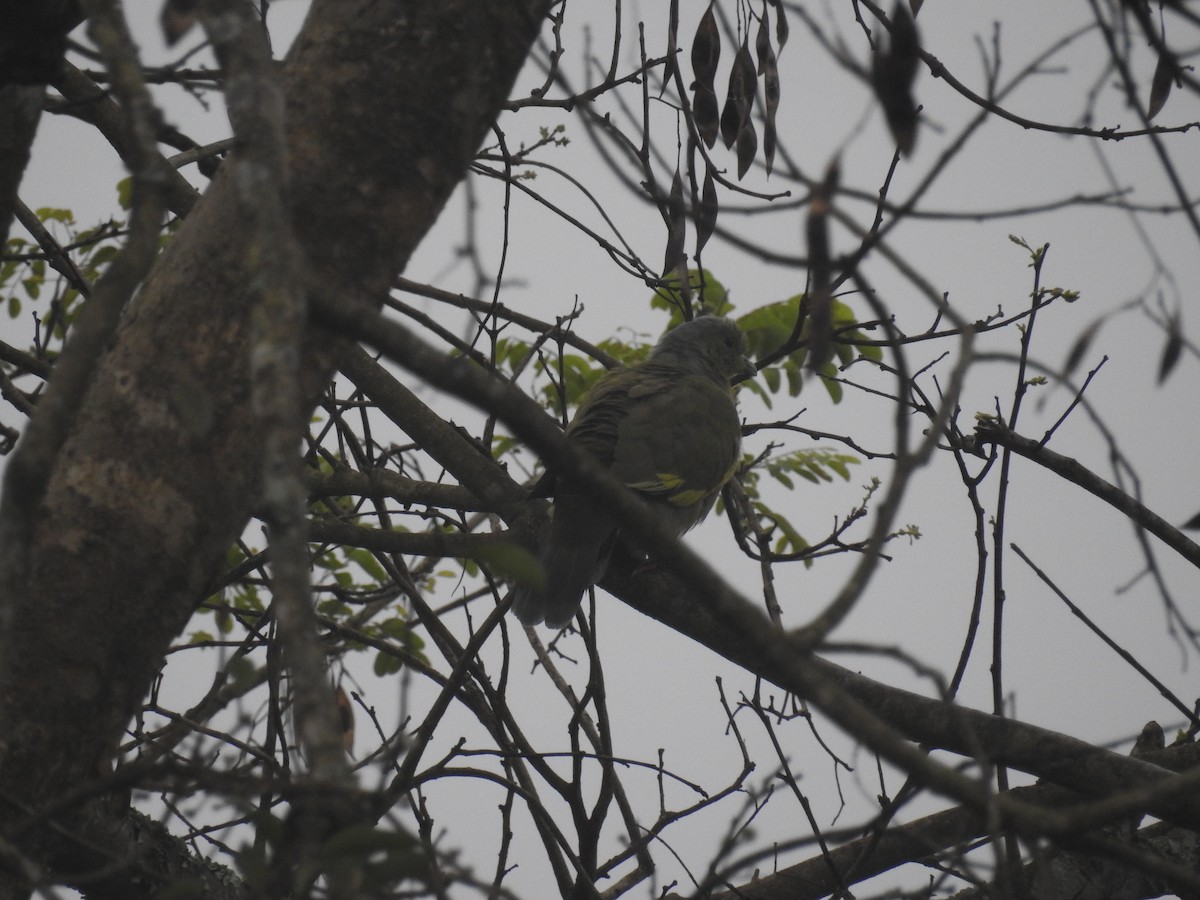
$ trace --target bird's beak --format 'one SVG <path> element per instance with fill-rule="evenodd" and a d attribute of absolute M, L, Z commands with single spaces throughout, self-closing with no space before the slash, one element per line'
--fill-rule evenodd
<path fill-rule="evenodd" d="M 746 379 L 752 379 L 756 377 L 758 373 L 755 363 L 748 357 L 743 357 L 743 366 L 739 373 L 742 376 Z"/>

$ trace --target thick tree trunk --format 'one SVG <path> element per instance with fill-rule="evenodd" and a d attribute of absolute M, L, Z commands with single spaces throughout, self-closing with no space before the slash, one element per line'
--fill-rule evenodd
<path fill-rule="evenodd" d="M 273 248 L 254 245 L 238 214 L 237 181 L 226 170 L 196 206 L 125 313 L 117 338 L 94 372 L 85 401 L 55 462 L 20 571 L 0 573 L 7 590 L 0 605 L 0 817 L 7 839 L 41 867 L 66 865 L 72 848 L 47 828 L 26 828 L 30 815 L 60 801 L 105 770 L 124 728 L 148 689 L 171 639 L 179 634 L 257 502 L 261 448 L 250 408 L 248 314 L 255 259 Z M 548 0 L 408 2 L 377 0 L 317 0 L 287 64 L 288 186 L 294 228 L 320 286 L 358 296 L 381 296 L 430 227 L 501 108 L 549 6 Z M 312 333 L 305 360 L 306 394 L 314 403 L 331 370 L 328 336 Z"/>

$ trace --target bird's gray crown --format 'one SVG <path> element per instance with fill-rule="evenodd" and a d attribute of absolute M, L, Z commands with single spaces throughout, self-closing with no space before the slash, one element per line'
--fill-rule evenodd
<path fill-rule="evenodd" d="M 746 357 L 746 338 L 737 325 L 729 319 L 713 316 L 703 316 L 681 324 L 664 335 L 652 350 L 651 360 L 677 366 L 693 373 L 724 381 L 738 374 L 752 378 L 756 372 L 752 362 Z"/>

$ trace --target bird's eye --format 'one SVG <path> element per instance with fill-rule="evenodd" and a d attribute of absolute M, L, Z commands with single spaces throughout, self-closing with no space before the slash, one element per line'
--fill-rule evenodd
<path fill-rule="evenodd" d="M 724 341 L 726 347 L 732 349 L 734 345 L 734 339 L 732 335 L 726 335 Z"/>

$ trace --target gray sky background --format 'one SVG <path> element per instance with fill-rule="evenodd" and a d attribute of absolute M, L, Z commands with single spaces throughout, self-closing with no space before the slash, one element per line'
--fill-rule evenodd
<path fill-rule="evenodd" d="M 1081 291 L 1078 303 L 1056 304 L 1038 318 L 1033 356 L 1053 370 L 1092 319 L 1138 297 L 1158 297 L 1190 323 L 1193 287 L 1200 279 L 1198 239 L 1178 214 L 1133 218 L 1117 209 L 1092 206 L 999 220 L 909 221 L 890 244 L 968 319 L 1025 309 L 1031 284 L 1028 254 L 1007 236 L 1050 245 L 1044 283 Z M 1069 595 L 1188 703 L 1196 696 L 1192 654 L 1168 635 L 1161 599 L 1146 577 L 1118 593 L 1145 566 L 1129 524 L 1097 500 L 1020 460 L 1014 460 L 1008 533 Z M 597 627 L 619 754 L 652 762 L 659 747 L 681 775 L 712 786 L 741 765 L 716 698 L 719 676 L 731 700 L 754 689 L 750 677 L 600 592 Z M 917 524 L 923 539 L 895 541 L 858 607 L 833 639 L 901 649 L 947 677 L 954 669 L 970 609 L 975 571 L 973 525 L 958 472 L 949 454 L 940 454 L 915 479 L 897 524 Z M 1177 723 L 1173 709 L 1081 626 L 1015 556 L 1005 556 L 1008 609 L 1004 659 L 1014 715 L 1098 743 L 1132 737 L 1148 719 Z M 1180 522 L 1200 511 L 1195 456 L 1198 411 L 1196 359 L 1186 355 L 1165 387 L 1154 384 L 1162 333 L 1134 310 L 1111 319 L 1095 339 L 1078 375 L 1109 357 L 1086 395 L 1140 477 L 1145 503 L 1169 521 Z M 993 117 L 941 174 L 922 206 L 927 212 L 983 212 L 1111 191 L 1102 163 L 1137 204 L 1170 204 L 1169 188 L 1145 140 L 1105 143 L 1031 131 Z M 629 329 L 652 340 L 666 318 L 647 309 L 648 287 L 620 271 L 596 244 L 529 200 L 515 194 L 502 301 L 548 319 L 568 313 L 577 297 L 586 310 L 577 330 L 592 341 Z M 866 87 L 836 68 L 793 15 L 790 41 L 781 55 L 780 143 L 805 173 L 816 177 L 840 153 L 843 186 L 874 193 L 891 163 L 892 145 Z M 1002 83 L 1089 16 L 1086 4 L 928 0 L 918 20 L 925 46 L 971 89 L 983 91 L 979 40 L 990 49 L 997 18 Z M 123 174 L 115 154 L 90 130 L 47 116 L 21 193 L 27 205 L 70 207 L 82 223 L 116 213 L 114 184 Z M 572 144 L 538 156 L 581 177 L 631 244 L 648 260 L 660 260 L 665 238 L 658 212 L 619 185 L 591 149 L 579 120 L 557 110 L 526 111 L 500 120 L 509 146 L 533 142 L 539 127 L 565 123 Z M 1005 100 L 1006 107 L 1029 118 L 1075 125 L 1086 92 L 1099 85 L 1098 125 L 1134 128 L 1137 119 L 1101 69 L 1105 56 L 1096 33 L 1080 37 Z M 771 413 L 743 394 L 743 412 L 750 421 L 783 418 L 804 409 L 800 424 L 888 449 L 892 407 L 854 389 L 836 406 L 813 384 L 797 401 L 779 397 Z M 915 155 L 899 165 L 889 196 L 902 200 L 921 182 L 974 110 L 943 81 L 922 70 L 916 88 L 925 116 Z M 483 872 L 498 839 L 500 791 L 474 782 L 432 786 L 428 802 Z M 766 262 L 713 239 L 703 261 L 730 290 L 739 314 L 804 290 L 804 270 Z M 806 537 L 817 540 L 860 499 L 870 476 L 889 477 L 887 464 L 863 463 L 849 480 L 772 495 Z M 459 191 L 405 274 L 450 290 L 474 291 L 474 276 L 457 251 L 467 240 L 464 191 Z M 776 571 L 787 626 L 799 626 L 836 593 L 851 561 L 840 559 Z M 731 207 L 749 204 L 723 193 L 720 225 L 781 254 L 802 255 L 802 212 L 784 199 L 782 212 L 738 216 Z M 831 765 L 802 722 L 784 727 L 788 752 L 823 826 L 831 824 L 840 807 Z M 533 737 L 559 744 L 569 711 L 539 673 L 515 666 L 510 693 Z M 881 259 L 872 255 L 864 269 L 905 332 L 918 332 L 932 323 L 933 309 Z M 739 556 L 724 519 L 713 517 L 689 539 L 730 582 L 754 594 L 758 566 Z M 821 735 L 858 770 L 841 778 L 851 823 L 861 817 L 879 791 L 873 762 L 818 716 Z M 579 55 L 586 23 L 600 59 L 611 54 L 609 3 L 568 10 L 565 70 L 575 86 L 584 84 Z M 1010 401 L 1015 370 L 1011 362 L 984 360 L 970 370 L 961 421 Z M 688 865 L 700 867 L 743 801 L 734 800 L 683 826 L 671 840 Z M 500 258 L 503 196 L 498 183 L 475 178 L 476 249 L 493 272 Z M 1111 479 L 1107 447 L 1084 412 L 1078 409 L 1050 445 Z M 202 143 L 229 135 L 219 104 L 207 111 L 175 89 L 161 90 L 166 117 Z M 625 4 L 622 70 L 636 64 L 636 21 L 644 18 L 652 54 L 665 45 L 659 4 Z M 1035 438 L 1062 413 L 1072 395 L 1060 386 L 1033 391 L 1018 430 Z M 866 43 L 843 2 L 805 6 L 860 62 L 867 58 Z M 610 237 L 598 213 L 564 180 L 542 171 L 532 187 Z M 156 35 L 157 3 L 131 0 L 126 7 L 150 63 L 172 59 Z M 984 624 L 961 701 L 988 710 L 990 629 Z M 1163 140 L 1189 191 L 1200 185 L 1200 140 L 1194 131 Z M 905 665 L 870 655 L 836 659 L 874 677 L 929 693 Z M 764 840 L 796 834 L 796 804 L 776 797 L 754 826 Z M 1194 614 L 1195 575 L 1154 542 L 1168 584 L 1189 615 Z M 385 723 L 400 713 L 393 686 L 372 679 L 365 659 L 358 676 Z M 285 47 L 304 7 L 291 0 L 271 7 L 276 46 Z M 1179 91 L 1156 122 L 1169 125 L 1200 119 L 1198 99 Z M 534 896 L 547 877 L 534 847 L 512 884 Z M 750 189 L 803 196 L 803 188 L 755 168 L 743 182 Z M 979 340 L 980 353 L 1016 354 L 1018 334 L 1010 329 Z M 182 698 L 205 689 L 209 676 L 181 670 L 168 683 Z M 704 3 L 684 0 L 680 39 L 685 55 Z M 0 324 L 2 339 L 19 345 L 30 340 L 29 314 Z M 654 103 L 661 149 L 674 149 L 673 112 Z M 461 421 L 476 421 L 475 414 L 421 386 L 422 397 Z M 443 747 L 474 731 L 471 721 L 450 718 Z M 847 200 L 838 203 L 861 224 L 870 224 L 871 206 Z M 940 342 L 911 349 L 914 366 L 949 348 Z M 762 731 L 745 715 L 738 720 L 756 748 L 764 747 Z M 653 772 L 640 778 L 649 810 L 658 802 Z M 1139 76 L 1148 83 L 1154 56 L 1141 46 Z M 688 877 L 664 855 L 663 883 Z M 848 231 L 834 228 L 835 253 L 854 246 Z M 887 383 L 856 366 L 847 375 L 878 385 Z M 723 86 L 731 53 L 726 45 L 717 84 Z M 530 70 L 515 93 L 543 80 Z M 746 450 L 760 452 L 767 438 L 755 435 Z M 868 309 L 845 297 L 864 318 Z"/>

